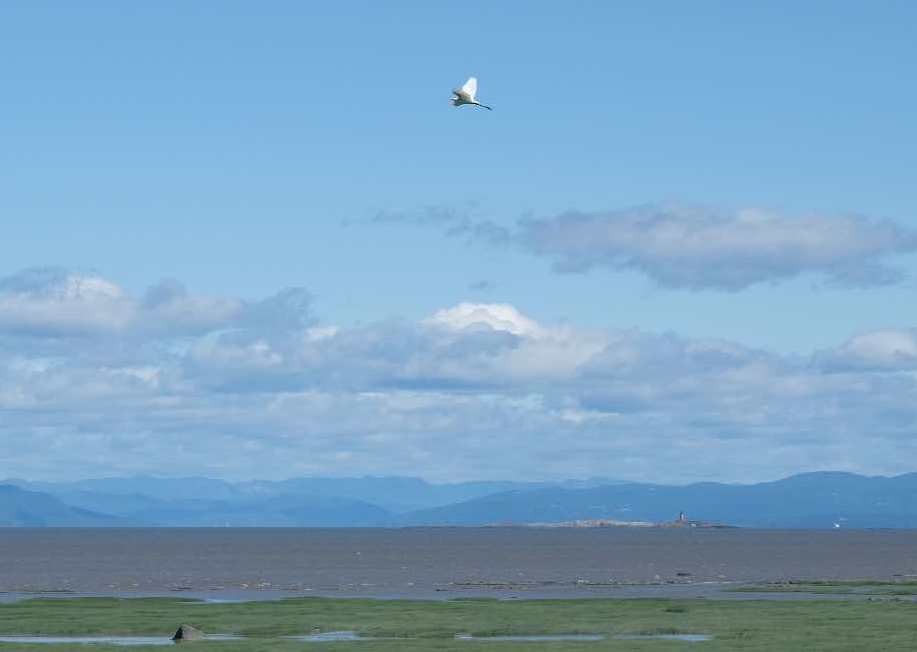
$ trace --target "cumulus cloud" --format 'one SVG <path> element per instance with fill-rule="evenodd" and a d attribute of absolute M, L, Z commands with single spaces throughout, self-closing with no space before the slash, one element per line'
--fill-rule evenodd
<path fill-rule="evenodd" d="M 102 276 L 43 270 L 16 275 L 0 282 L 0 294 L 7 307 L 0 328 L 0 436 L 3 462 L 22 475 L 53 477 L 165 470 L 239 477 L 310 474 L 402 473 L 442 480 L 602 475 L 651 480 L 748 480 L 815 468 L 839 468 L 874 473 L 913 470 L 917 416 L 917 337 L 914 330 L 868 332 L 810 356 L 785 356 L 727 341 L 632 330 L 587 329 L 539 322 L 511 304 L 465 303 L 443 308 L 416 322 L 388 321 L 345 328 L 320 323 L 312 312 L 308 291 L 296 287 L 259 301 L 197 297 L 175 281 L 161 282 L 137 298 Z M 97 311 L 94 322 L 76 319 L 87 306 Z M 10 306 L 28 307 L 24 317 Z M 149 327 L 152 314 L 162 326 Z"/>
<path fill-rule="evenodd" d="M 548 219 L 523 221 L 520 239 L 533 253 L 553 258 L 559 271 L 582 272 L 595 267 L 639 270 L 662 285 L 673 288 L 739 290 L 757 283 L 782 280 L 809 272 L 821 273 L 834 283 L 846 285 L 880 285 L 898 281 L 901 274 L 879 262 L 888 255 L 912 252 L 917 248 L 917 234 L 893 223 L 852 216 L 824 216 L 786 217 L 758 210 L 718 211 L 677 207 L 647 207 L 604 213 L 569 213 Z"/>
<path fill-rule="evenodd" d="M 460 330 L 473 329 L 482 327 L 496 331 L 503 331 L 518 335 L 537 337 L 542 331 L 537 323 L 521 314 L 515 307 L 507 304 L 486 304 L 462 303 L 454 307 L 438 311 L 425 322 L 431 325 L 438 326 L 453 330 Z"/>
<path fill-rule="evenodd" d="M 29 269 L 0 280 L 0 330 L 42 335 L 83 334 L 118 331 L 124 328 L 132 319 L 133 306 L 119 286 L 95 274 L 79 274 L 56 268 Z"/>
<path fill-rule="evenodd" d="M 222 329 L 257 331 L 259 335 L 303 329 L 315 323 L 311 310 L 311 296 L 306 289 L 299 287 L 287 288 L 270 297 L 257 301 L 196 295 L 190 294 L 182 283 L 173 279 L 165 279 L 147 289 L 139 298 L 132 296 L 116 283 L 94 272 L 79 272 L 56 268 L 34 268 L 0 279 L 0 333 L 16 333 L 34 336 L 143 335 L 149 337 L 175 335 L 201 335 Z"/>
<path fill-rule="evenodd" d="M 57 268 L 34 268 L 0 279 L 0 332 L 56 337 L 121 334 L 144 331 L 188 332 L 193 333 L 206 332 L 225 325 L 239 315 L 243 304 L 240 300 L 191 296 L 178 281 L 166 280 L 150 288 L 140 300 L 132 297 L 116 283 L 93 272 L 78 272 Z"/>
<path fill-rule="evenodd" d="M 191 333 L 202 333 L 223 327 L 239 317 L 244 305 L 241 300 L 190 295 L 184 285 L 172 279 L 167 279 L 149 288 L 140 302 L 131 304 L 133 309 L 131 326 L 136 328 Z"/>
<path fill-rule="evenodd" d="M 282 332 L 307 328 L 315 323 L 315 318 L 311 311 L 311 294 L 304 287 L 291 287 L 283 290 L 272 296 L 260 301 L 249 303 L 244 312 L 242 321 L 245 326 L 256 330 L 276 332 Z"/>
<path fill-rule="evenodd" d="M 755 284 L 780 282 L 805 274 L 817 274 L 830 284 L 847 287 L 870 287 L 901 282 L 904 273 L 886 261 L 890 257 L 917 251 L 917 232 L 888 220 L 876 220 L 850 215 L 821 215 L 788 216 L 757 209 L 729 210 L 673 204 L 594 212 L 568 212 L 548 218 L 520 220 L 511 228 L 471 217 L 459 211 L 432 209 L 418 215 L 387 215 L 376 223 L 402 222 L 410 225 L 442 227 L 447 234 L 499 246 L 512 246 L 553 261 L 555 271 L 563 273 L 582 273 L 601 268 L 642 273 L 663 287 L 696 290 L 739 291 Z"/>
<path fill-rule="evenodd" d="M 917 330 L 881 330 L 857 335 L 835 349 L 821 352 L 815 356 L 816 363 L 823 368 L 830 371 L 863 370 L 900 370 L 917 369 Z"/>

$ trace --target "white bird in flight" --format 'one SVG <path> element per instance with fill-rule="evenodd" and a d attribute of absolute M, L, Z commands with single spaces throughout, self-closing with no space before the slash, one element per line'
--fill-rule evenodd
<path fill-rule="evenodd" d="M 477 90 L 477 79 L 474 77 L 470 77 L 461 88 L 453 90 L 453 98 L 451 99 L 452 105 L 458 107 L 464 105 L 472 105 L 479 106 L 488 110 L 492 110 L 491 106 L 484 105 L 478 102 L 475 97 Z"/>

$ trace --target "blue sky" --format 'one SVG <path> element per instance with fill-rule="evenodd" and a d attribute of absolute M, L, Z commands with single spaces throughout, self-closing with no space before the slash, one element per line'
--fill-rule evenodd
<path fill-rule="evenodd" d="M 917 9 L 907 3 L 613 3 L 159 3 L 153 4 L 13 2 L 0 8 L 2 237 L 0 280 L 0 436 L 19 443 L 0 463 L 40 478 L 156 471 L 178 449 L 187 451 L 188 469 L 228 477 L 401 473 L 437 479 L 606 475 L 651 480 L 762 479 L 816 467 L 887 473 L 914 470 L 917 292 L 916 91 L 910 80 L 917 57 L 912 31 Z M 472 73 L 493 113 L 449 106 L 449 91 Z M 709 461 L 687 469 L 679 461 L 688 452 Z"/>

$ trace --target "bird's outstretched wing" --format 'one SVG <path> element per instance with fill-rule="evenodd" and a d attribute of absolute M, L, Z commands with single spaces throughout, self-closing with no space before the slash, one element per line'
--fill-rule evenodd
<path fill-rule="evenodd" d="M 470 77 L 461 88 L 462 93 L 466 94 L 469 98 L 473 99 L 477 92 L 477 79 L 474 77 Z"/>

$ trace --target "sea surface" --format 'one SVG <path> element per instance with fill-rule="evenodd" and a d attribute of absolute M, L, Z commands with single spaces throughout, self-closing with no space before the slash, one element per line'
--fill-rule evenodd
<path fill-rule="evenodd" d="M 303 596 L 443 598 L 482 596 L 509 598 L 662 595 L 677 597 L 709 597 L 743 584 L 806 579 L 917 579 L 917 530 L 865 530 L 631 529 L 627 528 L 555 529 L 495 527 L 489 528 L 319 529 L 208 528 L 0 529 L 0 601 L 38 595 L 109 595 L 116 596 L 177 595 L 221 601 Z"/>

